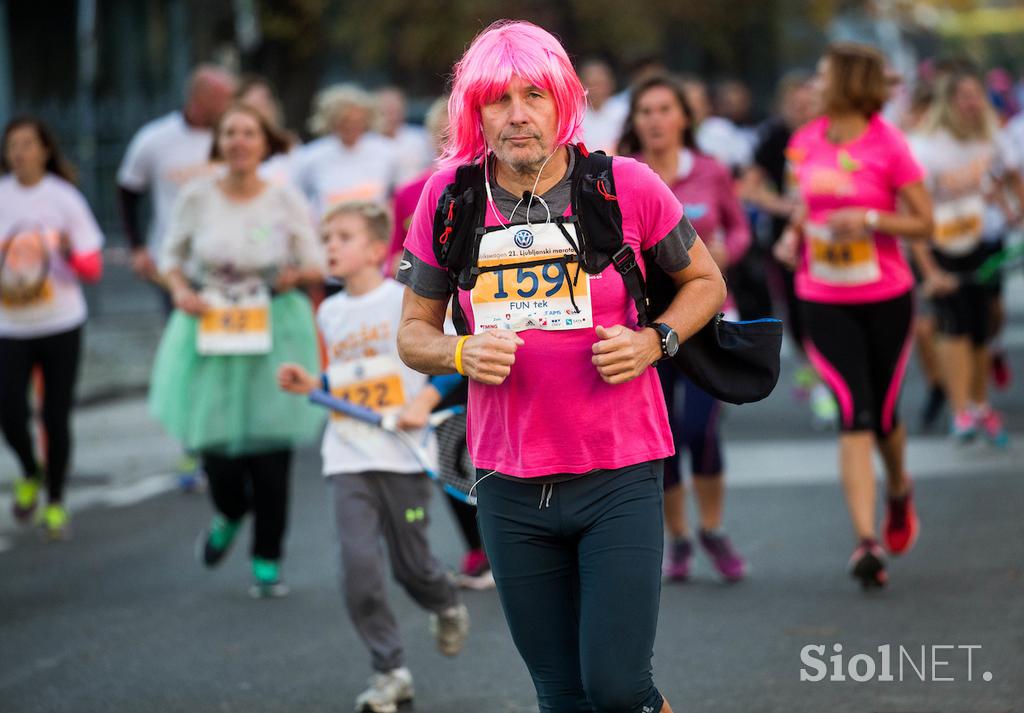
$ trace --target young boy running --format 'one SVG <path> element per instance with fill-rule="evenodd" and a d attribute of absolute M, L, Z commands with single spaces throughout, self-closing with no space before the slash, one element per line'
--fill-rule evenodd
<path fill-rule="evenodd" d="M 323 472 L 334 490 L 335 514 L 341 549 L 342 584 L 350 619 L 370 651 L 374 672 L 370 687 L 356 698 L 356 710 L 393 713 L 399 704 L 413 699 L 412 677 L 405 664 L 397 622 L 387 602 L 380 539 L 385 540 L 393 576 L 419 605 L 433 612 L 431 620 L 440 652 L 452 657 L 460 651 L 468 634 L 469 617 L 456 589 L 429 548 L 427 505 L 433 486 L 414 457 L 388 433 L 352 419 L 333 417 L 322 440 Z M 281 388 L 294 393 L 310 393 L 326 381 L 333 393 L 374 409 L 399 413 L 399 427 L 411 429 L 423 428 L 436 400 L 436 390 L 427 387 L 427 378 L 403 365 L 397 354 L 396 340 L 404 290 L 398 283 L 381 275 L 391 230 L 386 209 L 369 202 L 349 202 L 333 207 L 322 220 L 329 274 L 344 281 L 345 290 L 322 302 L 316 317 L 329 352 L 328 373 L 317 377 L 296 364 L 282 364 L 277 375 Z"/>

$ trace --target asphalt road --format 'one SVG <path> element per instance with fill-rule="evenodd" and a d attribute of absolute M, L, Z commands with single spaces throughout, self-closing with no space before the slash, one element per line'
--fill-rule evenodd
<path fill-rule="evenodd" d="M 736 586 L 721 585 L 701 558 L 692 583 L 664 586 L 655 662 L 656 679 L 679 713 L 1001 713 L 1024 710 L 1024 393 L 1024 321 L 1018 312 L 1008 336 L 1018 382 L 996 401 L 1009 412 L 1016 445 L 1009 453 L 991 453 L 985 446 L 954 450 L 942 436 L 912 437 L 910 461 L 924 530 L 915 551 L 892 564 L 890 589 L 866 597 L 844 571 L 852 544 L 848 520 L 836 480 L 833 437 L 808 430 L 806 410 L 793 404 L 785 382 L 767 403 L 732 411 L 727 419 L 731 487 L 726 527 L 750 564 L 750 578 Z M 211 512 L 205 498 L 168 491 L 148 499 L 122 498 L 75 512 L 73 540 L 47 546 L 34 531 L 5 532 L 8 550 L 0 552 L 0 713 L 244 713 L 348 711 L 370 672 L 366 654 L 348 622 L 338 590 L 336 548 L 326 488 L 318 475 L 318 455 L 310 448 L 297 460 L 285 573 L 294 591 L 282 601 L 249 600 L 245 537 L 220 570 L 204 571 L 194 561 L 192 544 Z M 517 713 L 536 710 L 531 683 L 515 651 L 494 592 L 472 592 L 465 595 L 474 621 L 471 638 L 462 656 L 450 661 L 435 651 L 424 614 L 396 587 L 391 593 L 416 681 L 418 713 Z M 803 647 L 818 645 L 826 665 L 839 644 L 846 681 L 801 681 Z M 454 567 L 460 558 L 460 544 L 445 505 L 435 498 L 433 534 L 439 556 Z M 846 667 L 856 654 L 870 655 L 877 670 L 888 645 L 894 681 L 855 682 Z M 923 393 L 916 375 L 909 383 L 903 409 L 911 420 Z M 858 676 L 870 667 L 863 655 L 853 663 Z"/>

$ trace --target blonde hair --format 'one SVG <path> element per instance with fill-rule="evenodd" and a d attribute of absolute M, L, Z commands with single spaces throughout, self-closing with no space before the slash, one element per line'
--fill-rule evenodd
<path fill-rule="evenodd" d="M 313 108 L 313 113 L 309 120 L 308 125 L 310 131 L 319 136 L 332 132 L 335 121 L 342 112 L 351 108 L 357 108 L 365 110 L 368 114 L 369 124 L 373 125 L 376 112 L 376 104 L 370 94 L 357 85 L 350 83 L 344 83 L 331 86 L 319 92 L 314 99 Z"/>
<path fill-rule="evenodd" d="M 442 124 L 448 122 L 448 96 L 442 96 L 434 101 L 430 106 L 426 112 L 424 126 L 433 135 L 438 134 L 438 130 Z"/>
<path fill-rule="evenodd" d="M 936 83 L 933 100 L 920 125 L 920 131 L 933 132 L 940 129 L 948 130 L 956 139 L 963 141 L 972 140 L 990 141 L 995 138 L 999 129 L 998 116 L 985 90 L 985 84 L 979 76 L 969 71 L 955 71 L 939 78 Z M 976 129 L 963 125 L 953 107 L 953 99 L 961 83 L 970 79 L 978 83 L 984 96 L 984 107 L 981 125 Z"/>
<path fill-rule="evenodd" d="M 390 242 L 392 229 L 392 222 L 390 212 L 386 207 L 379 203 L 371 201 L 344 201 L 332 205 L 325 213 L 321 221 L 321 225 L 324 230 L 329 222 L 340 215 L 357 215 L 363 219 L 369 231 L 371 241 L 381 242 L 386 244 Z"/>

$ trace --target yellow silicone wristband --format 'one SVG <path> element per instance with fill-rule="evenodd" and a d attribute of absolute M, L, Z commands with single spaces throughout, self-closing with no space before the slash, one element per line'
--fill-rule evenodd
<path fill-rule="evenodd" d="M 469 339 L 469 335 L 464 335 L 459 338 L 456 346 L 454 358 L 454 363 L 456 371 L 461 375 L 465 376 L 465 372 L 463 368 L 462 359 L 462 352 L 465 342 Z"/>

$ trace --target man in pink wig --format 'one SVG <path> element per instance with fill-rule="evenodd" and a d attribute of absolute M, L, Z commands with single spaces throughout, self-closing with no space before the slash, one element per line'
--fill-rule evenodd
<path fill-rule="evenodd" d="M 541 711 L 554 713 L 671 712 L 652 679 L 652 655 L 659 605 L 662 550 L 661 462 L 674 448 L 656 370 L 650 367 L 710 320 L 724 300 L 725 286 L 719 271 L 664 182 L 646 166 L 626 158 L 613 159 L 611 174 L 597 180 L 576 170 L 593 160 L 577 142 L 585 109 L 585 93 L 562 46 L 549 32 L 529 23 L 503 21 L 479 34 L 456 66 L 449 105 L 451 128 L 439 170 L 427 183 L 412 222 L 398 276 L 407 287 L 398 343 L 402 359 L 425 374 L 461 373 L 470 377 L 468 443 L 477 470 L 478 521 L 511 633 L 534 681 Z M 679 288 L 675 299 L 650 327 L 641 327 L 621 273 L 589 248 L 603 226 L 588 224 L 588 234 L 574 216 L 573 180 L 583 181 L 620 208 L 624 245 L 663 268 Z M 453 272 L 448 243 L 462 239 L 441 228 L 454 183 L 469 175 L 477 177 L 460 209 L 477 207 L 469 262 Z M 451 299 L 460 336 L 446 336 L 442 325 Z"/>

